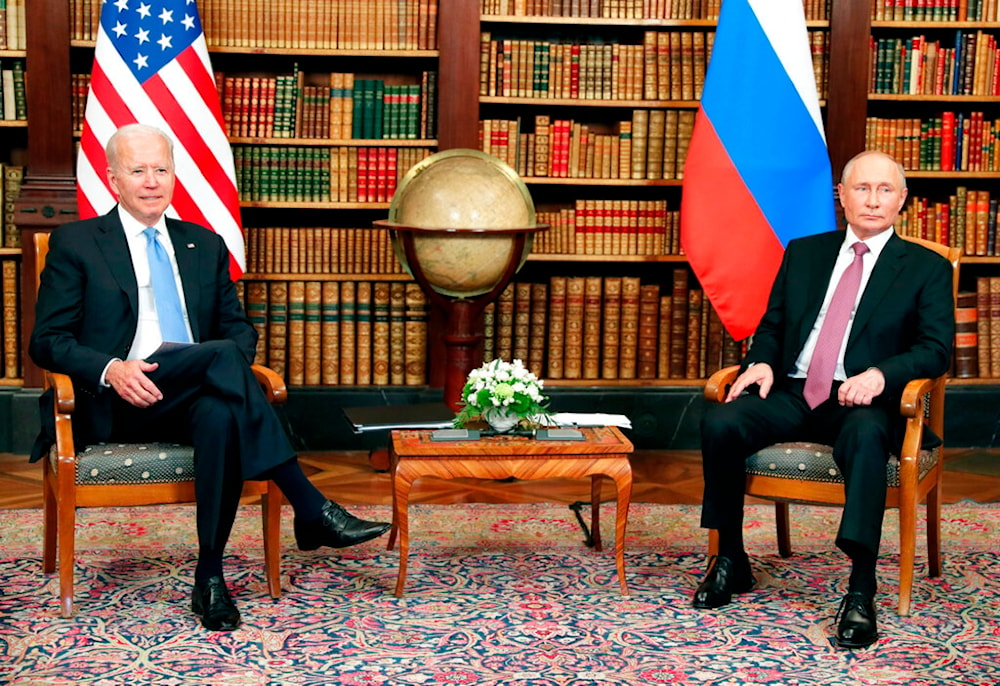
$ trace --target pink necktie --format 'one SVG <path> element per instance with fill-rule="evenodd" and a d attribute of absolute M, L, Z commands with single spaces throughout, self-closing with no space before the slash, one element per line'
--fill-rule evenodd
<path fill-rule="evenodd" d="M 859 241 L 852 245 L 855 255 L 854 259 L 840 278 L 828 307 L 807 372 L 803 395 L 810 408 L 815 408 L 829 397 L 839 353 L 861 282 L 863 255 L 870 250 L 864 243 Z"/>

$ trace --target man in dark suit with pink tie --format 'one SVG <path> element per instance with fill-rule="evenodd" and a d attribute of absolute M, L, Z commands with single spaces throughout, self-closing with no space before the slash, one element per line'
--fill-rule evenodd
<path fill-rule="evenodd" d="M 955 326 L 951 264 L 933 251 L 898 237 L 892 228 L 908 194 L 903 169 L 890 156 L 869 150 L 848 161 L 838 188 L 848 228 L 790 241 L 773 285 L 767 308 L 725 403 L 711 408 L 702 422 L 702 445 L 705 486 L 701 526 L 718 530 L 720 549 L 691 601 L 696 608 L 717 608 L 730 602 L 733 595 L 750 591 L 756 583 L 743 545 L 744 459 L 770 444 L 806 439 L 832 445 L 834 458 L 845 479 L 846 503 L 835 543 L 852 561 L 852 570 L 838 616 L 837 643 L 846 648 L 866 647 L 878 639 L 875 605 L 876 573 L 886 493 L 886 464 L 891 450 L 898 450 L 904 430 L 898 410 L 903 387 L 911 378 L 939 376 L 949 370 Z M 795 212 L 794 179 L 788 183 L 789 212 Z"/>
<path fill-rule="evenodd" d="M 229 276 L 229 254 L 222 237 L 198 225 L 165 217 L 175 186 L 172 140 L 157 128 L 131 124 L 118 130 L 107 143 L 108 181 L 119 202 L 108 214 L 62 226 L 54 231 L 40 285 L 29 352 L 37 365 L 72 377 L 78 404 L 73 425 L 78 446 L 101 441 L 176 441 L 194 445 L 199 552 L 191 607 L 208 630 L 232 630 L 241 620 L 223 579 L 222 558 L 236 513 L 244 479 L 270 479 L 276 482 L 295 510 L 295 536 L 301 549 L 351 546 L 385 533 L 389 524 L 359 520 L 322 495 L 305 477 L 285 432 L 250 370 L 258 335 L 245 316 Z M 34 462 L 47 453 L 54 440 L 51 391 L 41 397 L 43 427 L 31 455 Z"/>

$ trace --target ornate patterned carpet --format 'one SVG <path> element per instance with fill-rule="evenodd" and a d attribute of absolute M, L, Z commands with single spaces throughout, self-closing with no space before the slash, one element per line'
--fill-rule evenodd
<path fill-rule="evenodd" d="M 912 617 L 895 616 L 897 579 L 894 513 L 888 516 L 879 605 L 882 639 L 868 651 L 839 651 L 829 640 L 847 566 L 831 543 L 840 511 L 827 508 L 796 508 L 793 544 L 799 553 L 786 561 L 775 554 L 771 508 L 748 508 L 748 544 L 760 582 L 758 588 L 722 610 L 702 612 L 687 603 L 706 563 L 697 507 L 636 504 L 631 508 L 626 560 L 631 596 L 620 596 L 611 552 L 614 506 L 602 510 L 605 553 L 588 550 L 573 512 L 561 505 L 425 505 L 411 507 L 411 557 L 405 597 L 392 596 L 399 553 L 384 551 L 385 538 L 346 551 L 303 553 L 295 550 L 286 512 L 283 598 L 272 602 L 264 587 L 257 511 L 248 507 L 240 516 L 227 561 L 227 577 L 245 622 L 233 633 L 204 632 L 188 609 L 193 560 L 193 507 L 82 510 L 78 524 L 77 614 L 67 621 L 58 617 L 56 580 L 40 573 L 41 518 L 38 510 L 0 510 L 0 683 L 15 685 L 86 684 L 199 684 L 251 686 L 357 684 L 582 686 L 588 684 L 877 684 L 994 686 L 1000 682 L 1000 506 L 959 503 L 944 510 L 945 576 L 929 581 L 920 557 Z M 386 519 L 388 507 L 356 507 L 358 515 Z"/>

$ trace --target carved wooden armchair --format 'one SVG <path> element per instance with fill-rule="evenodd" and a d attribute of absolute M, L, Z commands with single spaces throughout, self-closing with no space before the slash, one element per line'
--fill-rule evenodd
<path fill-rule="evenodd" d="M 940 501 L 943 445 L 926 451 L 921 448 L 925 426 L 943 439 L 944 427 L 945 374 L 935 379 L 915 379 L 906 384 L 899 411 L 906 419 L 905 439 L 900 454 L 891 456 L 887 466 L 889 484 L 885 506 L 899 508 L 900 558 L 898 615 L 909 616 L 914 570 L 918 505 L 926 499 L 929 576 L 935 577 L 941 574 L 940 538 Z M 784 558 L 792 555 L 789 532 L 789 503 L 844 505 L 844 480 L 832 458 L 832 446 L 798 442 L 772 445 L 750 457 L 746 463 L 747 478 L 745 491 L 747 495 L 774 501 L 779 552 Z M 709 402 L 723 402 L 738 373 L 738 366 L 718 370 L 708 381 L 704 393 Z M 931 249 L 947 258 L 953 267 L 953 298 L 957 293 L 961 250 L 921 239 L 906 238 Z M 710 554 L 716 554 L 718 546 L 717 532 L 710 531 Z"/>
<path fill-rule="evenodd" d="M 43 552 L 43 572 L 50 574 L 55 571 L 58 551 L 61 615 L 66 618 L 72 616 L 74 585 L 75 517 L 77 507 L 111 507 L 194 502 L 193 449 L 189 446 L 166 443 L 74 445 L 71 422 L 75 405 L 73 384 L 68 376 L 45 371 L 45 386 L 54 388 L 56 442 L 43 462 L 44 537 Z M 265 569 L 269 594 L 275 598 L 280 597 L 280 535 L 282 494 L 274 482 L 251 481 L 245 483 L 243 495 L 259 495 L 261 500 Z M 274 371 L 255 364 L 252 369 L 271 403 L 282 403 L 288 398 L 284 382 Z M 35 285 L 37 290 L 48 249 L 48 233 L 34 234 L 36 264 Z"/>

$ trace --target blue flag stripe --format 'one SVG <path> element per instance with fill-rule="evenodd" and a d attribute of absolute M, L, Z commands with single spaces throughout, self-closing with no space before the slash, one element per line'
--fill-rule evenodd
<path fill-rule="evenodd" d="M 730 0 L 723 5 L 701 104 L 734 164 L 783 246 L 793 238 L 835 228 L 833 212 L 824 213 L 826 225 L 817 227 L 814 221 L 805 221 L 799 208 L 832 207 L 832 182 L 827 165 L 817 163 L 828 158 L 825 142 L 754 14 L 745 0 Z"/>

